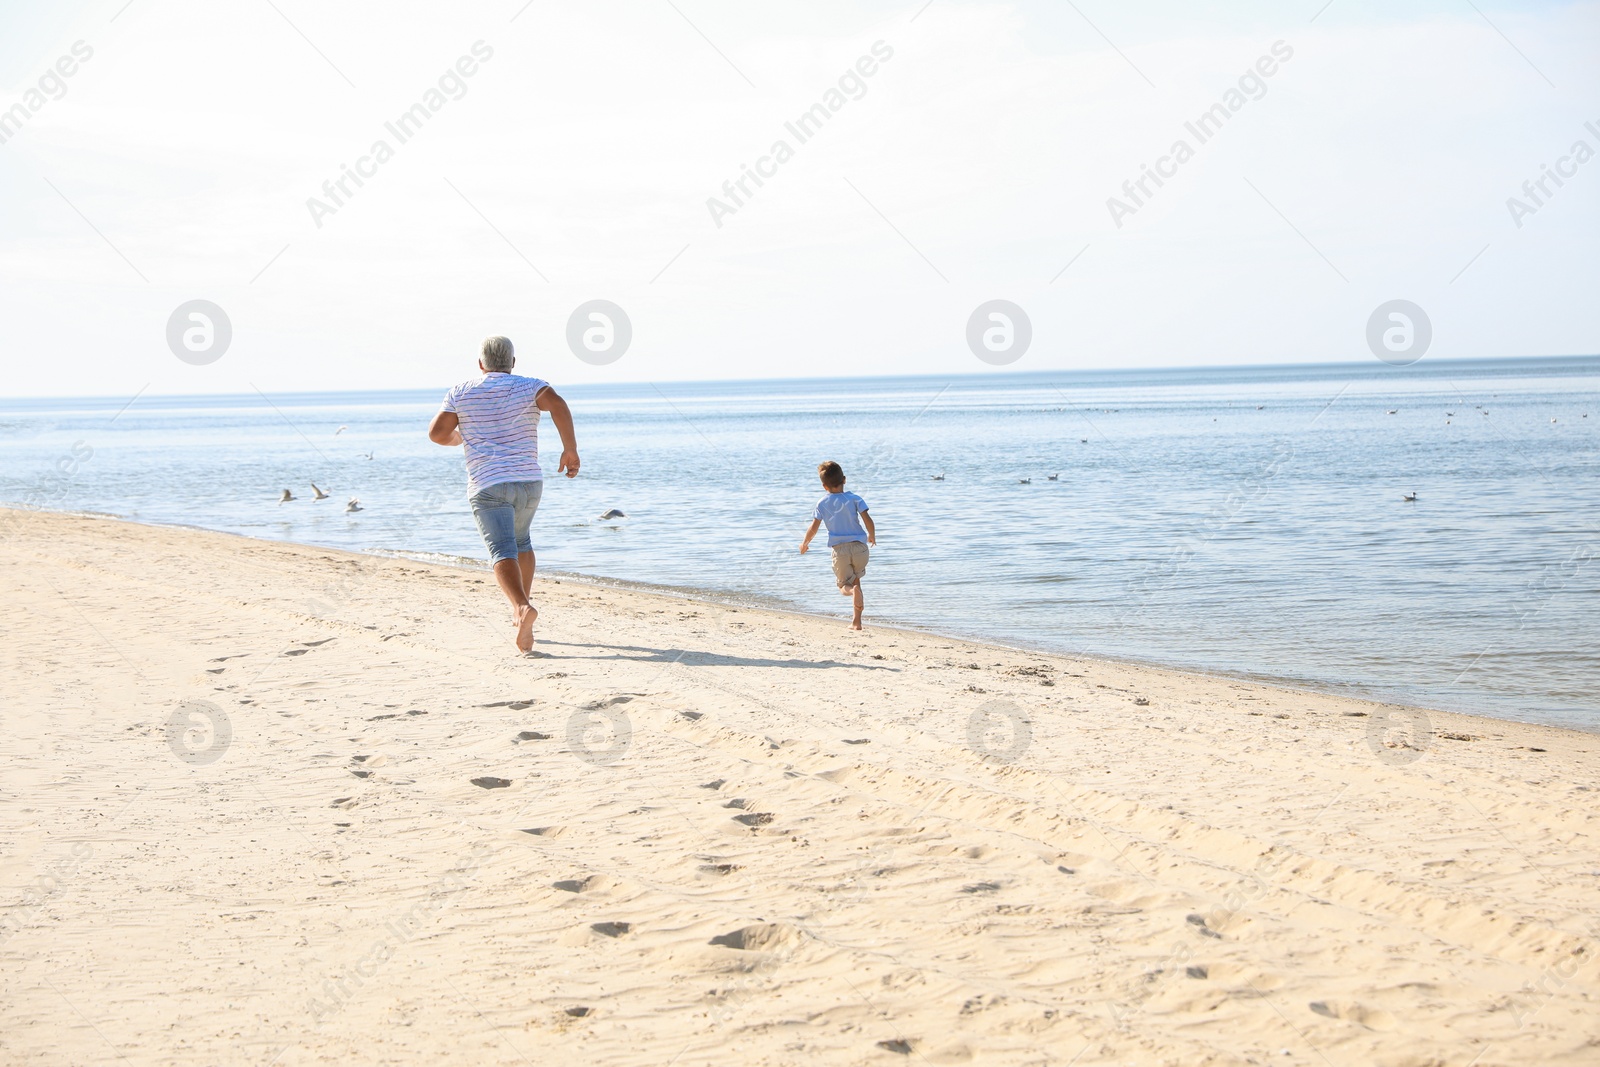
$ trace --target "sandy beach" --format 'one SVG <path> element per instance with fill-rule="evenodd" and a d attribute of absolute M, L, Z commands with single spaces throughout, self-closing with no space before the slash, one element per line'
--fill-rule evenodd
<path fill-rule="evenodd" d="M 853 635 L 839 619 L 810 618 L 541 578 L 538 659 L 511 655 L 506 611 L 486 572 L 109 520 L 1 511 L 6 727 L 0 738 L 0 1063 L 19 1064 L 964 1064 L 1580 1065 L 1600 1059 L 1600 736 L 1097 661 L 1064 659 L 871 626 Z"/>

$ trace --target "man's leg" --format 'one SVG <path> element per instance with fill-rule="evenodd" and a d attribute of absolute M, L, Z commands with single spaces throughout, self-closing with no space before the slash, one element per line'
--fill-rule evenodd
<path fill-rule="evenodd" d="M 519 552 L 517 561 L 519 567 L 522 589 L 525 599 L 531 592 L 531 587 L 534 576 L 536 563 L 535 554 L 531 551 Z"/>
<path fill-rule="evenodd" d="M 475 518 L 491 555 L 496 582 L 511 604 L 516 628 L 515 645 L 522 652 L 531 650 L 533 642 L 532 631 L 537 612 L 529 603 L 523 580 L 520 558 L 515 541 L 515 508 L 496 491 L 500 487 L 491 487 L 474 495 L 471 502 Z"/>
<path fill-rule="evenodd" d="M 498 560 L 493 566 L 497 583 L 512 605 L 517 631 L 515 642 L 517 648 L 523 652 L 531 651 L 533 644 L 532 629 L 538 613 L 529 602 L 519 558 Z"/>

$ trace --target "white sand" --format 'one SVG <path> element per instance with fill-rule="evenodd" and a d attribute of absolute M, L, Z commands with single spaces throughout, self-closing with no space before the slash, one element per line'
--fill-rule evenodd
<path fill-rule="evenodd" d="M 1105 663 L 1075 661 L 824 621 L 541 580 L 540 660 L 508 656 L 509 615 L 486 574 L 189 531 L 60 516 L 1 513 L 5 684 L 0 754 L 0 1064 L 436 1063 L 517 1064 L 1378 1064 L 1382 1065 L 1600 1064 L 1600 736 L 1430 712 L 1406 749 L 1408 713 L 1358 701 Z M 230 720 L 226 746 L 167 728 L 185 710 Z M 1020 740 L 1002 720 L 1026 716 Z"/>

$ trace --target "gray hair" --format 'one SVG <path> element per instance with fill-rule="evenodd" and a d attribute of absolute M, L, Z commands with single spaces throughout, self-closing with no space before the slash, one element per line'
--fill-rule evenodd
<path fill-rule="evenodd" d="M 495 335 L 486 339 L 482 346 L 482 363 L 485 371 L 508 372 L 514 367 L 514 348 L 512 342 L 507 337 Z"/>

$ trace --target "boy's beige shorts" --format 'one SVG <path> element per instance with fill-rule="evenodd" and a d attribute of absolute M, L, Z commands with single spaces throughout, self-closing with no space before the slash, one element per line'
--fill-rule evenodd
<path fill-rule="evenodd" d="M 832 566 L 838 585 L 843 588 L 860 580 L 867 567 L 869 556 L 868 545 L 859 541 L 851 541 L 832 546 Z"/>

